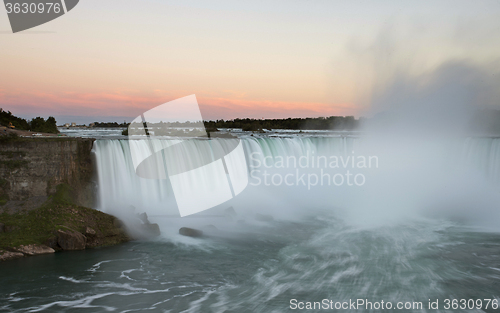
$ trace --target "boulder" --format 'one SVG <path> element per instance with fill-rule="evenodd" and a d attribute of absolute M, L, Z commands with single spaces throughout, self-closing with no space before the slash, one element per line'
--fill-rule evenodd
<path fill-rule="evenodd" d="M 57 234 L 58 239 L 57 241 L 58 245 L 64 250 L 81 250 L 85 249 L 86 243 L 86 237 L 82 234 L 78 232 L 71 230 L 66 230 L 58 229 Z"/>
<path fill-rule="evenodd" d="M 149 222 L 147 214 L 144 212 L 140 214 L 135 215 L 138 217 L 136 218 L 138 218 L 145 224 L 150 224 L 150 222 Z"/>
<path fill-rule="evenodd" d="M 85 231 L 85 235 L 88 236 L 90 236 L 91 237 L 96 235 L 96 231 L 90 227 L 87 226 Z"/>
<path fill-rule="evenodd" d="M 53 253 L 56 251 L 52 248 L 44 245 L 31 244 L 29 245 L 22 245 L 13 249 L 17 252 L 18 252 L 22 253 L 26 255 L 36 255 Z"/>
<path fill-rule="evenodd" d="M 24 254 L 20 252 L 13 252 L 0 250 L 0 261 L 3 261 L 17 258 L 24 257 Z"/>
<path fill-rule="evenodd" d="M 140 225 L 140 229 L 142 234 L 146 237 L 156 237 L 161 235 L 160 229 L 158 224 L 154 223 L 153 224 L 147 223 L 149 224 L 144 224 Z"/>
<path fill-rule="evenodd" d="M 193 237 L 201 237 L 203 236 L 203 232 L 200 230 L 195 229 L 186 227 L 183 227 L 179 229 L 179 234 L 184 236 Z"/>

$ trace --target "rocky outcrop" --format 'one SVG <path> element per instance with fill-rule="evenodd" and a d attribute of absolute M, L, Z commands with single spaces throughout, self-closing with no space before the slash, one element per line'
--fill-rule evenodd
<path fill-rule="evenodd" d="M 104 231 L 100 231 L 98 227 L 87 227 L 83 233 L 86 238 L 86 248 L 93 248 L 95 247 L 111 245 L 131 240 L 132 238 L 127 234 L 125 226 L 119 219 L 115 218 L 115 220 L 113 223 L 113 227 L 110 227 Z"/>
<path fill-rule="evenodd" d="M 158 224 L 153 224 L 149 223 L 151 224 L 144 224 L 140 225 L 140 230 L 144 237 L 148 238 L 153 237 L 157 237 L 161 235 L 160 229 Z"/>
<path fill-rule="evenodd" d="M 24 254 L 20 252 L 15 252 L 0 250 L 0 261 L 4 261 L 19 258 L 24 257 Z"/>
<path fill-rule="evenodd" d="M 136 215 L 138 219 L 142 221 L 143 224 L 150 224 L 148 217 L 146 212 L 144 212 Z"/>
<path fill-rule="evenodd" d="M 6 251 L 20 253 L 26 256 L 55 252 L 63 250 L 82 250 L 88 248 L 118 244 L 132 239 L 126 233 L 124 224 L 113 216 L 93 209 L 79 206 L 72 203 L 71 199 L 72 191 L 68 185 L 59 185 L 55 194 L 39 208 L 26 212 L 0 215 L 5 232 L 1 236 L 0 247 Z M 10 259 L 18 255 L 8 253 L 1 260 Z"/>
<path fill-rule="evenodd" d="M 57 232 L 57 243 L 59 247 L 63 250 L 84 250 L 86 247 L 86 242 L 87 240 L 85 236 L 77 231 L 65 229 L 59 229 Z"/>
<path fill-rule="evenodd" d="M 25 255 L 34 256 L 32 255 L 48 254 L 53 253 L 56 251 L 55 250 L 47 246 L 43 245 L 32 244 L 30 245 L 22 245 L 13 249 L 15 252 L 22 253 Z"/>
<path fill-rule="evenodd" d="M 185 236 L 198 238 L 203 236 L 203 231 L 191 228 L 185 227 L 183 227 L 179 229 L 179 234 Z"/>
<path fill-rule="evenodd" d="M 159 236 L 161 235 L 161 233 L 159 225 L 155 223 L 150 223 L 147 215 L 144 211 L 144 213 L 137 214 L 132 218 L 127 219 L 126 225 L 120 226 L 127 229 L 128 233 L 135 239 L 141 240 Z"/>

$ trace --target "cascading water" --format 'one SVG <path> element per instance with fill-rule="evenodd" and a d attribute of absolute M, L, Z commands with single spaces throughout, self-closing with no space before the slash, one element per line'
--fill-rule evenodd
<path fill-rule="evenodd" d="M 486 177 L 491 181 L 496 184 L 500 183 L 500 138 L 496 137 L 475 137 L 471 138 L 467 138 L 464 145 L 462 156 L 467 164 L 477 169 Z"/>
<path fill-rule="evenodd" d="M 292 214 L 300 209 L 294 210 L 293 206 L 307 205 L 306 212 L 314 208 L 310 206 L 337 208 L 342 207 L 346 210 L 354 210 L 367 205 L 359 200 L 370 195 L 387 197 L 386 192 L 395 192 L 391 197 L 407 196 L 419 205 L 431 198 L 430 194 L 415 194 L 426 188 L 414 188 L 409 185 L 408 190 L 397 191 L 403 184 L 432 184 L 434 193 L 444 190 L 446 185 L 460 183 L 469 184 L 473 178 L 493 189 L 500 180 L 500 138 L 469 137 L 457 145 L 454 141 L 444 147 L 442 154 L 434 145 L 426 149 L 433 152 L 429 154 L 418 145 L 406 151 L 403 147 L 396 151 L 370 150 L 366 139 L 346 136 L 339 137 L 245 138 L 241 139 L 246 160 L 238 160 L 246 166 L 249 178 L 247 189 L 235 198 L 220 205 L 219 208 L 226 208 L 230 205 L 254 212 L 251 207 L 266 205 L 265 201 L 273 202 L 273 208 L 263 208 L 268 212 Z M 96 159 L 98 183 L 97 208 L 104 211 L 122 212 L 133 206 L 152 215 L 162 215 L 179 216 L 174 193 L 169 179 L 153 179 L 141 178 L 136 174 L 130 150 L 130 145 L 137 147 L 136 151 L 147 151 L 150 143 L 162 148 L 170 146 L 173 141 L 156 139 L 149 142 L 142 140 L 97 140 L 94 147 Z M 215 148 L 214 140 L 192 140 L 185 155 L 189 158 L 177 161 L 189 164 L 195 162 L 200 150 L 205 152 Z M 209 170 L 197 172 L 196 181 L 208 188 L 217 188 L 225 178 Z M 349 171 L 351 181 L 349 186 L 345 174 Z M 377 214 L 389 208 L 377 208 Z M 366 162 L 360 166 L 360 158 Z M 482 188 L 462 186 L 458 188 Z M 172 155 L 171 162 L 177 162 Z M 474 189 L 467 192 L 474 193 Z"/>
<path fill-rule="evenodd" d="M 173 141 L 156 139 L 151 141 L 139 140 L 97 140 L 94 147 L 96 159 L 98 182 L 98 201 L 97 208 L 106 211 L 126 210 L 130 205 L 153 214 L 173 215 L 177 214 L 175 199 L 170 181 L 166 179 L 148 179 L 137 176 L 129 146 L 134 145 L 137 151 L 148 151 L 151 143 L 165 149 L 171 145 Z M 274 161 L 276 157 L 286 158 L 292 156 L 297 162 L 301 157 L 324 156 L 347 156 L 355 149 L 356 138 L 346 137 L 322 138 L 312 138 L 257 138 L 241 139 L 245 154 L 245 159 L 237 161 L 246 163 L 247 171 L 251 174 L 252 160 L 258 160 L 266 164 Z M 205 152 L 214 149 L 213 140 L 191 140 L 186 155 L 188 159 L 181 159 L 177 162 L 193 163 L 201 151 Z M 195 178 L 201 185 L 210 186 L 216 185 L 225 178 L 210 171 L 201 171 L 199 176 Z M 171 162 L 176 163 L 175 155 Z M 193 192 L 193 197 L 197 196 Z"/>

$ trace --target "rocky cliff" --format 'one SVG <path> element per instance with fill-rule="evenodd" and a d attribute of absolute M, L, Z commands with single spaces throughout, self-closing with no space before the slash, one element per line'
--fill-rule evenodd
<path fill-rule="evenodd" d="M 94 139 L 72 138 L 37 138 L 33 139 L 15 138 L 11 140 L 0 142 L 0 212 L 7 212 L 11 213 L 29 211 L 39 207 L 46 201 L 48 197 L 56 192 L 56 186 L 62 183 L 69 185 L 75 192 L 74 199 L 78 205 L 91 207 L 93 203 L 91 178 L 93 170 L 92 168 L 91 151 Z"/>
<path fill-rule="evenodd" d="M 79 250 L 116 244 L 134 239 L 142 239 L 161 235 L 157 224 L 150 224 L 145 213 L 132 218 L 132 222 L 127 225 L 113 216 L 90 208 L 93 204 L 93 164 L 91 154 L 94 139 L 59 137 L 45 138 L 27 138 L 5 135 L 0 137 L 0 261 L 21 257 L 49 253 L 64 250 Z"/>

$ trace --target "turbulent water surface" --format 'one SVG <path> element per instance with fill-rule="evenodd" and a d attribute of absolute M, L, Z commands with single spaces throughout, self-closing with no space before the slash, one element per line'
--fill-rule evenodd
<path fill-rule="evenodd" d="M 201 241 L 170 236 L 147 242 L 135 242 L 116 247 L 43 256 L 5 263 L 0 268 L 2 278 L 1 295 L 1 311 L 42 312 L 225 312 L 281 312 L 289 310 L 290 300 L 307 301 L 366 299 L 373 301 L 411 302 L 420 301 L 426 306 L 429 300 L 439 299 L 442 311 L 445 299 L 498 299 L 500 287 L 500 235 L 478 232 L 449 223 L 422 221 L 389 227 L 366 229 L 349 227 L 333 217 L 311 218 L 301 223 L 272 222 L 256 225 L 241 227 L 237 235 L 229 237 L 215 237 Z"/>

